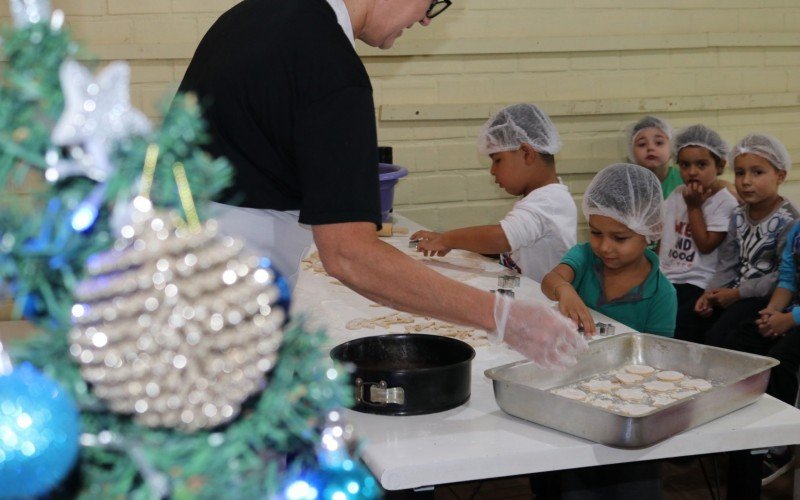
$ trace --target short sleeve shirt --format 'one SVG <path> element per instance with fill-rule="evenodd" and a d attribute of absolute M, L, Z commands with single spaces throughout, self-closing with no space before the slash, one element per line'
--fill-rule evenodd
<path fill-rule="evenodd" d="M 675 288 L 659 269 L 657 256 L 649 249 L 645 249 L 645 256 L 651 265 L 651 270 L 644 282 L 632 289 L 623 296 L 609 302 L 605 301 L 605 293 L 603 287 L 603 263 L 592 251 L 589 242 L 573 246 L 560 262 L 573 269 L 575 276 L 572 285 L 587 307 L 595 310 L 640 332 L 672 337 L 674 333 L 677 311 L 677 298 Z"/>
<path fill-rule="evenodd" d="M 500 223 L 506 237 L 512 249 L 511 257 L 523 274 L 538 282 L 559 263 L 563 255 L 577 242 L 577 209 L 566 185 L 555 183 L 546 185 L 533 191 L 515 203 L 513 208 Z"/>
<path fill-rule="evenodd" d="M 204 148 L 213 156 L 227 158 L 235 168 L 234 185 L 228 194 L 232 203 L 245 207 L 285 211 L 299 210 L 299 221 L 308 225 L 344 222 L 380 222 L 377 137 L 372 89 L 367 72 L 331 6 L 326 0 L 243 0 L 223 14 L 210 28 L 196 50 L 179 90 L 196 93 L 203 107 L 210 141 Z"/>
<path fill-rule="evenodd" d="M 718 248 L 705 254 L 699 251 L 693 239 L 689 225 L 688 208 L 683 196 L 684 186 L 680 186 L 664 201 L 664 228 L 659 250 L 660 269 L 673 284 L 690 284 L 705 289 L 716 271 L 718 258 Z M 733 212 L 738 205 L 737 201 L 727 189 L 722 188 L 703 203 L 702 210 L 708 232 L 727 233 Z"/>
<path fill-rule="evenodd" d="M 679 186 L 684 185 L 682 178 L 681 178 L 679 169 L 674 166 L 668 166 L 667 174 L 664 180 L 661 184 L 663 196 L 664 199 L 667 199 L 674 190 Z"/>

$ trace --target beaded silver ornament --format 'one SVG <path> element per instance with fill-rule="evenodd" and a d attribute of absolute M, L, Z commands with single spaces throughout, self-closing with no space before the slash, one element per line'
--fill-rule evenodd
<path fill-rule="evenodd" d="M 232 420 L 239 414 L 244 400 L 265 388 L 265 375 L 276 363 L 286 312 L 278 303 L 281 294 L 273 269 L 259 266 L 259 259 L 245 251 L 240 241 L 218 235 L 216 222 L 210 219 L 195 232 L 186 227 L 176 227 L 167 215 L 156 213 L 145 203 L 144 209 L 134 209 L 131 222 L 122 228 L 122 235 L 110 251 L 94 256 L 87 264 L 88 278 L 77 286 L 72 314 L 74 326 L 70 334 L 70 352 L 80 364 L 82 377 L 92 386 L 93 393 L 117 413 L 130 413 L 138 423 L 151 427 L 178 428 L 189 432 L 214 427 Z"/>

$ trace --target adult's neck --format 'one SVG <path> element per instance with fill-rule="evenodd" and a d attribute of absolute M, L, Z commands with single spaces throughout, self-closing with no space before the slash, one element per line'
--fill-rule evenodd
<path fill-rule="evenodd" d="M 359 39 L 359 38 L 366 26 L 368 17 L 370 12 L 368 2 L 367 0 L 343 0 L 349 14 L 354 34 L 354 39 Z"/>

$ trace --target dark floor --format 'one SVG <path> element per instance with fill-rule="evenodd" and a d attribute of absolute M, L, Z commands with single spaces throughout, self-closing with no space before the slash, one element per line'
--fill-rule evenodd
<path fill-rule="evenodd" d="M 664 462 L 663 470 L 663 500 L 680 500 L 725 499 L 725 472 L 727 461 L 724 455 L 702 457 L 702 468 L 700 458 Z M 535 498 L 530 489 L 527 476 L 517 476 L 508 478 L 443 485 L 435 488 L 433 498 L 439 500 L 530 500 Z M 790 471 L 762 488 L 761 500 L 787 500 L 792 498 L 793 486 L 793 471 Z M 388 492 L 386 500 L 400 500 L 411 498 L 406 492 Z M 717 475 L 720 491 L 717 491 Z M 710 481 L 713 490 L 708 487 Z"/>

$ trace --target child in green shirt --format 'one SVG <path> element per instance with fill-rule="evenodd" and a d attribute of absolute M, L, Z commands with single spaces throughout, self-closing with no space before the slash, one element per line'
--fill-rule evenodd
<path fill-rule="evenodd" d="M 584 195 L 582 208 L 590 228 L 589 242 L 572 247 L 560 262 L 542 281 L 542 291 L 548 298 L 558 301 L 560 311 L 581 326 L 587 334 L 593 334 L 596 328 L 588 308 L 596 310 L 638 331 L 672 337 L 674 333 L 677 299 L 674 287 L 660 271 L 657 257 L 646 245 L 660 238 L 663 223 L 661 187 L 656 176 L 645 168 L 629 164 L 614 164 L 603 169 L 593 179 Z"/>
<path fill-rule="evenodd" d="M 665 200 L 676 187 L 683 184 L 679 170 L 674 166 L 669 164 L 671 156 L 671 144 L 673 132 L 672 127 L 663 119 L 649 115 L 642 118 L 633 125 L 628 139 L 629 157 L 632 162 L 653 172 L 657 177 L 661 185 L 662 196 Z"/>

